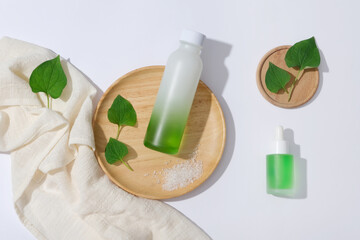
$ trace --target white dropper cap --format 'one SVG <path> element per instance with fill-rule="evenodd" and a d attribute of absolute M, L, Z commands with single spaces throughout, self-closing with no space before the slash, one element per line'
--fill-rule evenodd
<path fill-rule="evenodd" d="M 275 153 L 278 154 L 288 154 L 289 152 L 288 142 L 284 139 L 283 127 L 282 126 L 278 126 L 276 129 L 275 146 Z"/>
<path fill-rule="evenodd" d="M 202 46 L 203 42 L 205 38 L 205 35 L 201 33 L 187 29 L 184 29 L 182 32 L 180 39 L 180 41 L 183 41 L 192 44 L 200 46 Z"/>

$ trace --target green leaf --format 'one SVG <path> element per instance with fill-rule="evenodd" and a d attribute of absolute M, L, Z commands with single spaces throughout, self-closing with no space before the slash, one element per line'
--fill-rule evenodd
<path fill-rule="evenodd" d="M 34 69 L 30 77 L 29 83 L 31 88 L 34 93 L 43 92 L 55 99 L 60 97 L 61 94 L 67 83 L 67 79 L 60 62 L 60 57 L 59 55 L 53 59 L 44 62 Z"/>
<path fill-rule="evenodd" d="M 119 161 L 120 161 L 128 168 L 133 171 L 133 170 L 123 159 L 128 153 L 128 151 L 127 146 L 123 143 L 111 137 L 105 149 L 105 156 L 106 160 L 109 164 L 113 164 Z"/>
<path fill-rule="evenodd" d="M 280 89 L 284 89 L 285 92 L 287 92 L 286 87 L 285 89 L 286 84 L 290 81 L 291 77 L 291 75 L 286 71 L 280 68 L 273 64 L 274 63 L 269 62 L 269 67 L 266 73 L 265 80 L 266 85 L 269 90 L 274 93 L 277 93 Z"/>
<path fill-rule="evenodd" d="M 117 162 L 117 161 L 121 161 L 125 155 L 126 156 L 128 154 L 128 150 L 125 144 L 111 137 L 105 149 L 105 156 L 108 163 L 113 164 Z"/>
<path fill-rule="evenodd" d="M 116 138 L 120 137 L 119 136 L 120 130 L 122 125 L 134 126 L 136 124 L 137 118 L 136 112 L 130 102 L 121 96 L 119 94 L 114 100 L 111 106 L 108 111 L 108 117 L 109 121 L 113 123 L 118 125 L 118 129 Z M 123 162 L 123 157 L 128 154 L 128 150 L 125 144 L 111 137 L 105 149 L 105 156 L 108 163 L 113 164 L 118 161 L 121 161 L 128 169 L 133 170 L 124 160 Z"/>
<path fill-rule="evenodd" d="M 287 52 L 285 58 L 286 63 L 288 67 L 299 67 L 301 71 L 302 70 L 306 68 L 315 68 L 319 66 L 320 64 L 320 56 L 319 51 L 316 45 L 314 37 L 309 38 L 309 39 L 301 41 L 293 45 Z"/>
<path fill-rule="evenodd" d="M 133 126 L 136 124 L 137 118 L 136 112 L 130 102 L 121 96 L 119 94 L 115 99 L 108 111 L 108 117 L 109 121 L 119 126 L 124 125 Z"/>

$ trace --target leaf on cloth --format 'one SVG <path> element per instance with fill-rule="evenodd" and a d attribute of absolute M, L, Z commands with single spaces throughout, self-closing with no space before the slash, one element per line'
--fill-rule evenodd
<path fill-rule="evenodd" d="M 34 69 L 30 77 L 29 83 L 31 88 L 34 93 L 43 92 L 55 99 L 60 97 L 61 94 L 67 83 L 67 78 L 62 68 L 60 60 L 60 56 L 59 55 L 53 59 L 44 62 Z"/>

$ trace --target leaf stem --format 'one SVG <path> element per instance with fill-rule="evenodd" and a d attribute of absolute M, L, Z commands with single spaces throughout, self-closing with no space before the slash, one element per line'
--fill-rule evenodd
<path fill-rule="evenodd" d="M 294 88 L 296 82 L 299 81 L 299 76 L 300 74 L 303 70 L 300 69 L 298 72 L 296 77 L 291 86 L 289 93 L 288 102 L 291 100 L 292 95 Z"/>
<path fill-rule="evenodd" d="M 122 162 L 129 170 L 134 171 L 124 160 L 121 160 Z"/>
<path fill-rule="evenodd" d="M 122 159 L 120 159 L 121 161 L 129 170 L 134 171 L 130 166 L 131 165 L 129 165 Z M 118 127 L 116 139 L 118 140 L 120 132 L 121 132 L 122 126 L 120 125 L 118 125 Z"/>
<path fill-rule="evenodd" d="M 49 104 L 49 94 L 46 94 L 47 98 L 47 108 L 50 109 Z"/>
<path fill-rule="evenodd" d="M 118 125 L 118 128 L 116 138 L 118 141 L 119 135 L 120 134 L 122 127 L 121 129 L 121 125 Z"/>

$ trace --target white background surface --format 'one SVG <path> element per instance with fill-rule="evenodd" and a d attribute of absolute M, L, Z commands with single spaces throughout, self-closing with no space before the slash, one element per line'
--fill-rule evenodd
<path fill-rule="evenodd" d="M 327 239 L 360 239 L 360 149 L 359 145 L 360 125 L 360 83 L 358 70 L 360 65 L 359 1 L 291 1 L 287 0 L 199 1 L 188 0 L 170 1 L 69 1 L 31 1 L 1 0 L 0 5 L 0 34 L 31 42 L 51 49 L 68 59 L 90 78 L 103 91 L 120 76 L 136 68 L 151 65 L 165 64 L 168 55 L 177 48 L 179 33 L 183 27 L 195 29 L 206 34 L 210 40 L 205 44 L 203 52 L 204 69 L 202 80 L 214 91 L 224 110 L 228 129 L 226 149 L 219 166 L 210 179 L 197 189 L 187 195 L 167 202 L 182 212 L 201 227 L 214 239 L 294 239 Z M 261 95 L 256 87 L 255 74 L 258 62 L 265 53 L 276 46 L 294 43 L 314 35 L 322 54 L 322 62 L 320 68 L 321 83 L 315 98 L 303 107 L 291 110 L 281 109 L 270 104 Z M 280 198 L 265 194 L 265 155 L 271 152 L 270 144 L 273 137 L 274 127 L 282 123 L 287 130 L 287 136 L 294 136 L 296 153 L 302 172 L 303 192 L 295 199 Z M 10 156 L 2 154 L 0 160 L 0 239 L 34 239 L 19 221 L 12 206 Z"/>

